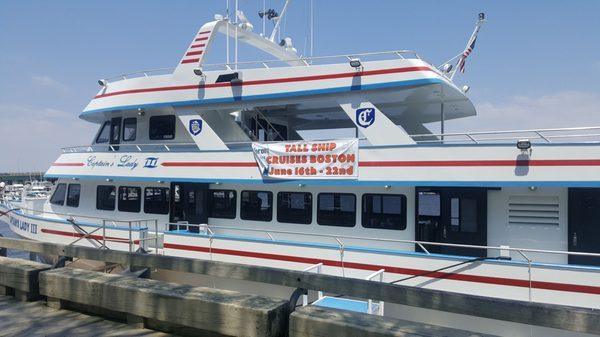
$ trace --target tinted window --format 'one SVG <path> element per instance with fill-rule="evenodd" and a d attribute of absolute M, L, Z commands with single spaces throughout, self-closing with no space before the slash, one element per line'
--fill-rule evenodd
<path fill-rule="evenodd" d="M 272 216 L 273 196 L 272 192 L 264 191 L 241 191 L 241 218 L 245 220 L 266 221 L 272 221 Z"/>
<path fill-rule="evenodd" d="M 140 212 L 141 206 L 141 188 L 137 187 L 119 186 L 119 197 L 118 210 L 126 212 Z"/>
<path fill-rule="evenodd" d="M 400 230 L 404 230 L 406 227 L 406 197 L 402 195 L 376 194 L 364 194 L 362 200 L 362 223 L 363 227 L 370 228 Z"/>
<path fill-rule="evenodd" d="M 110 136 L 110 122 L 106 121 L 102 126 L 96 140 L 96 143 L 108 143 Z"/>
<path fill-rule="evenodd" d="M 50 200 L 51 203 L 57 205 L 64 205 L 66 193 L 67 185 L 63 183 L 59 184 L 58 184 Z"/>
<path fill-rule="evenodd" d="M 115 186 L 101 185 L 97 187 L 96 200 L 96 208 L 99 210 L 108 210 L 112 211 L 115 210 L 116 194 L 116 190 Z"/>
<path fill-rule="evenodd" d="M 147 187 L 149 188 L 145 188 L 144 199 L 144 213 L 161 214 L 169 214 L 169 188 Z"/>
<path fill-rule="evenodd" d="M 164 116 L 156 116 L 150 117 L 149 133 L 149 137 L 151 140 L 155 140 L 174 139 L 175 135 L 175 115 L 166 115 Z"/>
<path fill-rule="evenodd" d="M 68 189 L 66 204 L 68 206 L 74 207 L 78 207 L 79 205 L 81 186 L 80 184 L 69 184 Z"/>
<path fill-rule="evenodd" d="M 318 196 L 317 223 L 321 225 L 352 227 L 355 225 L 356 213 L 356 198 L 354 194 L 330 193 L 320 193 Z"/>
<path fill-rule="evenodd" d="M 136 139 L 137 127 L 137 122 L 136 118 L 125 118 L 123 121 L 123 135 L 122 137 L 123 141 L 133 141 Z"/>
<path fill-rule="evenodd" d="M 232 190 L 209 190 L 209 217 L 218 218 L 227 218 L 231 219 L 235 218 L 236 214 L 236 192 Z"/>
<path fill-rule="evenodd" d="M 312 196 L 310 193 L 290 192 L 279 192 L 277 198 L 277 221 L 285 223 L 289 223 L 310 224 L 312 221 Z"/>

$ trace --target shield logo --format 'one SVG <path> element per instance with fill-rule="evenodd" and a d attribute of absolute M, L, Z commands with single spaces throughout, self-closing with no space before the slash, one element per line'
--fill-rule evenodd
<path fill-rule="evenodd" d="M 373 108 L 361 108 L 356 110 L 356 124 L 364 128 L 366 128 L 370 126 L 374 123 L 375 119 L 375 109 Z"/>
<path fill-rule="evenodd" d="M 203 121 L 200 119 L 193 119 L 189 121 L 189 132 L 194 136 L 195 136 L 201 133 L 202 129 L 202 125 Z"/>

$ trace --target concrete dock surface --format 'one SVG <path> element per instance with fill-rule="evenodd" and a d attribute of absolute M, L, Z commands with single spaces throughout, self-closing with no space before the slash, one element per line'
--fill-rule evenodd
<path fill-rule="evenodd" d="M 172 335 L 151 330 L 135 328 L 126 324 L 108 320 L 104 318 L 84 314 L 67 310 L 57 310 L 47 307 L 42 301 L 32 302 L 20 302 L 11 297 L 0 296 L 0 336 L 24 336 L 31 337 L 40 336 L 55 337 L 63 336 L 132 337 L 163 337 Z"/>

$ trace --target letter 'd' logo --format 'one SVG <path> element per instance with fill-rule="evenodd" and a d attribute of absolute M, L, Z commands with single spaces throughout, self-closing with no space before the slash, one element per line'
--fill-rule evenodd
<path fill-rule="evenodd" d="M 364 128 L 366 128 L 372 125 L 375 121 L 375 109 L 373 108 L 361 108 L 356 110 L 356 124 Z"/>

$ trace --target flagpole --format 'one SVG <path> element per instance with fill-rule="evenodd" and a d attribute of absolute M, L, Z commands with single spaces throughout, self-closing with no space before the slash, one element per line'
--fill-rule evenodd
<path fill-rule="evenodd" d="M 455 67 L 452 72 L 450 76 L 450 80 L 452 80 L 457 71 L 459 67 L 460 62 L 465 58 L 464 54 L 465 52 L 470 46 L 475 38 L 476 38 L 481 27 L 485 21 L 485 14 L 483 13 L 479 13 L 478 20 L 474 29 L 468 41 L 467 40 L 467 44 L 457 62 Z"/>

